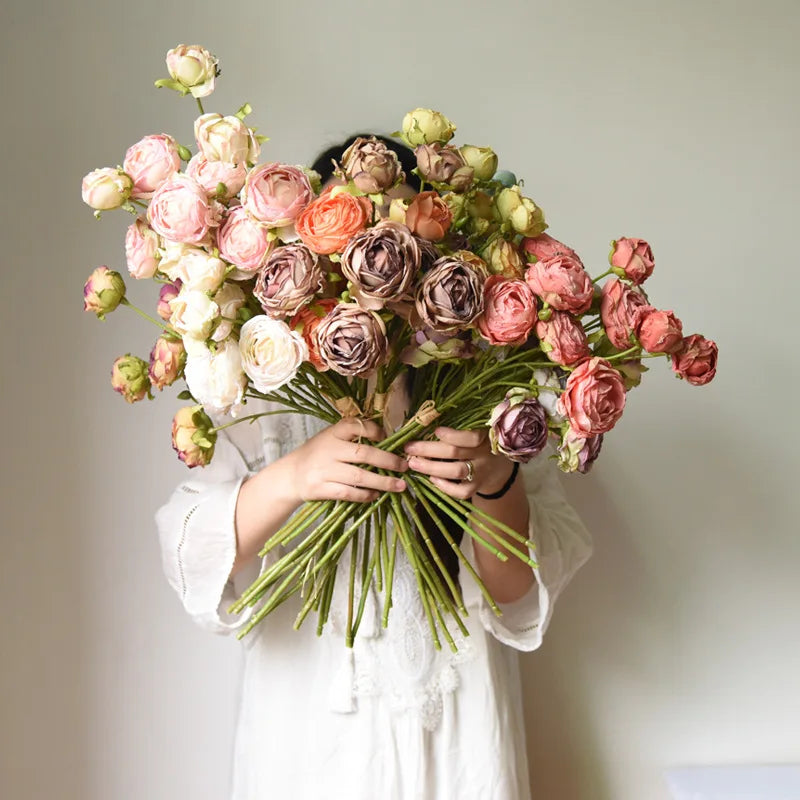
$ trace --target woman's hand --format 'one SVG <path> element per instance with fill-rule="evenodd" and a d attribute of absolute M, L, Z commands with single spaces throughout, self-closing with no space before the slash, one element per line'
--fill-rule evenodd
<path fill-rule="evenodd" d="M 318 434 L 287 456 L 291 470 L 292 486 L 299 502 L 313 500 L 342 500 L 364 503 L 377 499 L 380 492 L 390 491 L 399 492 L 406 488 L 405 480 L 381 475 L 357 465 L 361 464 L 396 472 L 406 472 L 408 465 L 402 456 L 387 452 L 358 440 L 381 441 L 385 436 L 384 432 L 375 422 L 351 419 L 343 419 Z"/>
<path fill-rule="evenodd" d="M 432 482 L 444 492 L 458 499 L 468 499 L 478 492 L 490 494 L 501 489 L 510 476 L 513 468 L 511 462 L 503 456 L 491 454 L 487 430 L 459 430 L 440 426 L 435 432 L 439 441 L 411 441 L 404 447 L 409 459 L 408 464 L 410 469 L 430 476 Z M 472 465 L 472 480 L 468 480 L 470 474 L 469 461 Z"/>

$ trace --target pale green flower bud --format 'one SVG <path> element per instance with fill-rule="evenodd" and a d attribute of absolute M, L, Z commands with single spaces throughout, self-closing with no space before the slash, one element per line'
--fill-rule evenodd
<path fill-rule="evenodd" d="M 461 154 L 467 165 L 473 168 L 474 172 L 474 179 L 483 181 L 492 179 L 497 169 L 498 163 L 498 158 L 495 152 L 489 147 L 479 147 L 471 145 L 465 145 L 460 148 Z"/>
<path fill-rule="evenodd" d="M 116 309 L 125 296 L 126 289 L 123 279 L 119 273 L 110 269 L 106 266 L 100 266 L 94 270 L 84 285 L 84 311 L 94 312 L 100 320 L 104 319 L 105 315 Z"/>
<path fill-rule="evenodd" d="M 128 403 L 133 403 L 141 400 L 150 394 L 151 383 L 148 372 L 150 367 L 147 362 L 129 353 L 116 359 L 112 367 L 111 378 L 112 388 L 123 396 Z"/>
<path fill-rule="evenodd" d="M 410 145 L 414 146 L 437 143 L 445 143 L 451 139 L 456 129 L 450 120 L 439 112 L 431 109 L 418 108 L 405 114 L 402 126 L 403 136 Z"/>

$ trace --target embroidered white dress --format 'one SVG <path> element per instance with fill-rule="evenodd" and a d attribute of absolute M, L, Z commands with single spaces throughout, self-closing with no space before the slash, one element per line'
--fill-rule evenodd
<path fill-rule="evenodd" d="M 538 648 L 561 590 L 592 551 L 588 532 L 564 497 L 555 466 L 542 456 L 522 468 L 530 506 L 530 538 L 537 543 L 536 583 L 521 600 L 503 605 L 500 619 L 490 610 L 467 572 L 460 574 L 470 636 L 457 639 L 459 653 L 433 648 L 412 572 L 399 547 L 388 629 L 381 628 L 381 606 L 373 587 L 353 650 L 344 647 L 343 620 L 346 609 L 345 581 L 339 581 L 332 603 L 330 620 L 321 639 L 316 636 L 316 617 L 312 613 L 298 632 L 291 627 L 300 605 L 296 595 L 243 638 L 244 672 L 235 742 L 231 800 L 454 800 L 525 800 L 530 797 L 517 652 Z M 269 555 L 228 579 L 235 556 L 234 512 L 240 483 L 265 465 L 296 448 L 321 428 L 315 419 L 281 413 L 220 431 L 215 457 L 209 467 L 193 470 L 157 514 L 165 574 L 191 617 L 204 628 L 222 634 L 233 634 L 249 619 L 250 610 L 233 617 L 226 609 L 278 553 Z M 471 538 L 465 534 L 461 548 L 470 560 L 475 559 Z"/>

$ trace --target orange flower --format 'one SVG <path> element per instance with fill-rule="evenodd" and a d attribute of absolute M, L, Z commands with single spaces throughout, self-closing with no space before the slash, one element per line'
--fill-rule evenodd
<path fill-rule="evenodd" d="M 301 325 L 303 329 L 299 331 L 303 337 L 308 347 L 310 363 L 319 371 L 325 371 L 329 368 L 320 360 L 318 343 L 316 332 L 319 325 L 330 310 L 338 304 L 338 299 L 327 298 L 319 300 L 311 305 L 303 308 L 292 317 L 289 323 L 290 327 L 296 331 Z"/>
<path fill-rule="evenodd" d="M 407 209 L 405 223 L 411 231 L 421 237 L 430 241 L 439 241 L 443 239 L 449 228 L 452 221 L 452 213 L 443 199 L 435 191 L 425 191 L 415 196 Z"/>
<path fill-rule="evenodd" d="M 350 238 L 365 228 L 372 211 L 372 203 L 367 197 L 356 197 L 343 190 L 333 195 L 330 188 L 305 208 L 296 218 L 296 230 L 301 239 L 310 249 L 319 254 L 330 254 L 343 251 Z"/>

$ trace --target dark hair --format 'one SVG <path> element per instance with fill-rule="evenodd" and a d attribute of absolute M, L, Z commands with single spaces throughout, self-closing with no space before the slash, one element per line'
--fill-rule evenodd
<path fill-rule="evenodd" d="M 419 178 L 411 172 L 418 165 L 413 150 L 406 145 L 396 140 L 373 133 L 356 133 L 339 144 L 331 146 L 319 154 L 311 166 L 320 176 L 323 184 L 332 177 L 334 170 L 333 161 L 340 162 L 345 151 L 359 138 L 375 137 L 396 153 L 406 177 L 404 181 L 416 191 L 420 190 L 420 183 Z"/>

